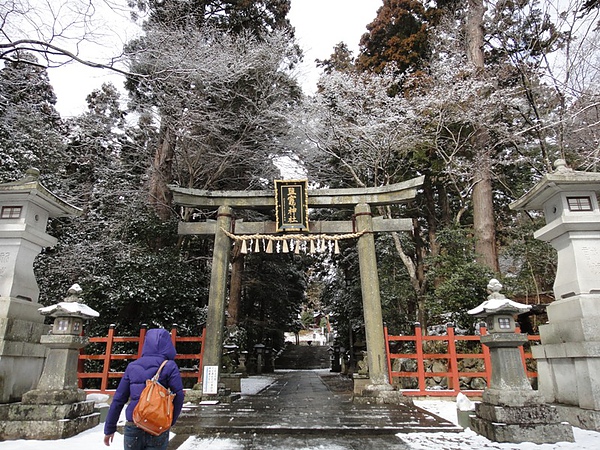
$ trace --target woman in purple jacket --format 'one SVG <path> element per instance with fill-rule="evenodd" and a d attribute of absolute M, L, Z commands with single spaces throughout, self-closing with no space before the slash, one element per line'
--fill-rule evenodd
<path fill-rule="evenodd" d="M 179 370 L 174 360 L 176 352 L 169 333 L 164 329 L 151 329 L 147 331 L 142 352 L 142 357 L 130 363 L 127 367 L 115 393 L 105 421 L 104 432 L 104 444 L 109 447 L 112 442 L 117 426 L 117 422 L 124 405 L 130 400 L 126 410 L 126 423 L 124 431 L 124 448 L 130 450 L 167 450 L 169 432 L 167 431 L 158 436 L 154 436 L 136 427 L 132 420 L 133 411 L 146 384 L 146 380 L 153 377 L 164 360 L 168 360 L 161 372 L 159 382 L 175 394 L 174 403 L 173 425 L 176 421 L 182 409 L 184 396 L 183 385 Z"/>

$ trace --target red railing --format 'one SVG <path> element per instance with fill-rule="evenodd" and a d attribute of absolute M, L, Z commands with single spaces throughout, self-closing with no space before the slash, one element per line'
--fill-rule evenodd
<path fill-rule="evenodd" d="M 460 388 L 460 377 L 477 377 L 484 378 L 489 387 L 491 376 L 491 363 L 489 350 L 487 346 L 481 345 L 481 351 L 473 353 L 457 353 L 456 343 L 460 341 L 480 341 L 480 335 L 470 336 L 455 335 L 453 327 L 447 327 L 447 335 L 439 336 L 423 336 L 421 328 L 418 324 L 415 328 L 415 335 L 409 336 L 390 336 L 386 326 L 384 330 L 388 368 L 389 381 L 394 385 L 394 378 L 417 378 L 418 388 L 414 389 L 402 389 L 403 394 L 411 396 L 455 396 L 460 392 L 469 396 L 478 396 L 482 394 L 483 390 L 465 390 Z M 484 371 L 476 372 L 458 372 L 458 362 L 463 359 L 483 359 Z M 417 372 L 409 371 L 392 371 L 392 359 L 416 359 Z M 392 353 L 389 346 L 393 342 L 414 342 L 415 353 Z M 435 360 L 442 359 L 447 361 L 447 371 L 441 372 L 425 371 L 425 360 Z M 447 389 L 427 389 L 426 378 L 441 377 L 447 379 Z M 427 353 L 423 350 L 427 343 L 435 341 L 445 343 L 446 353 Z M 533 359 L 530 352 L 525 352 L 523 346 L 520 347 L 523 362 L 528 378 L 537 377 L 537 372 L 527 371 L 527 361 Z M 529 343 L 539 341 L 539 336 L 528 335 Z M 488 331 L 482 326 L 480 334 L 485 335 Z"/>
<path fill-rule="evenodd" d="M 114 389 L 109 387 L 109 380 L 122 378 L 124 372 L 116 370 L 110 366 L 113 361 L 125 361 L 138 359 L 142 353 L 147 328 L 142 327 L 138 336 L 129 337 L 115 336 L 114 325 L 110 325 L 107 337 L 89 337 L 89 343 L 104 345 L 104 351 L 97 354 L 85 354 L 83 348 L 80 353 L 78 364 L 78 381 L 79 387 L 89 392 L 98 392 L 105 393 Z M 205 328 L 201 336 L 185 337 L 177 335 L 177 327 L 172 327 L 171 332 L 171 339 L 176 348 L 178 343 L 198 343 L 198 352 L 177 354 L 175 360 L 187 360 L 192 362 L 192 368 L 180 368 L 181 376 L 185 378 L 196 378 L 200 383 L 202 375 L 202 362 L 203 358 L 205 333 Z M 136 352 L 120 353 L 113 353 L 116 344 L 124 344 L 129 347 L 138 345 Z M 86 371 L 86 363 L 90 361 L 102 361 L 102 371 L 92 372 Z M 100 386 L 95 388 L 86 388 L 86 380 L 100 379 Z"/>

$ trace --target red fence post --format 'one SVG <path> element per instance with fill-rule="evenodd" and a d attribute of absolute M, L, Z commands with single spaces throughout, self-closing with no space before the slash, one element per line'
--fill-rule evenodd
<path fill-rule="evenodd" d="M 388 382 L 393 385 L 392 372 L 392 367 L 390 353 L 391 353 L 389 345 L 388 334 L 388 330 L 387 326 L 384 326 L 384 335 L 385 349 L 387 361 L 388 375 Z"/>
<path fill-rule="evenodd" d="M 201 337 L 201 342 L 200 357 L 198 365 L 198 383 L 202 383 L 203 369 L 203 359 L 205 347 L 206 328 L 203 328 L 202 334 Z"/>
<path fill-rule="evenodd" d="M 177 324 L 173 324 L 171 330 L 171 339 L 174 347 L 176 348 L 177 329 Z"/>
<path fill-rule="evenodd" d="M 77 374 L 84 373 L 85 369 L 85 362 L 82 358 L 78 358 L 77 367 Z M 84 389 L 85 384 L 84 380 L 80 377 L 78 375 L 78 381 L 77 379 L 79 389 Z M 79 355 L 81 355 L 85 354 L 84 349 L 86 347 L 82 347 L 79 351 Z M 83 328 L 80 334 L 81 336 L 85 336 L 85 333 Z"/>
<path fill-rule="evenodd" d="M 491 386 L 491 377 L 492 367 L 490 354 L 489 349 L 486 345 L 481 344 L 482 350 L 484 356 L 484 360 L 486 379 L 487 387 Z M 480 336 L 483 336 L 487 334 L 487 328 L 484 326 L 480 326 Z"/>
<path fill-rule="evenodd" d="M 425 376 L 424 360 L 423 351 L 423 339 L 422 335 L 421 324 L 417 322 L 415 325 L 415 343 L 417 358 L 417 365 L 418 381 L 419 391 L 423 393 L 426 389 Z"/>
<path fill-rule="evenodd" d="M 142 324 L 140 328 L 139 335 L 137 355 L 136 359 L 139 359 L 142 355 L 145 338 L 147 330 L 147 326 L 146 324 Z"/>
<path fill-rule="evenodd" d="M 110 367 L 112 352 L 115 325 L 111 324 L 109 328 L 106 345 L 106 349 L 104 357 L 104 365 L 102 374 L 101 385 L 101 391 L 104 392 L 108 389 L 108 375 L 110 371 Z"/>
<path fill-rule="evenodd" d="M 447 330 L 448 341 L 449 363 L 449 370 L 451 373 L 451 378 L 450 376 L 451 383 L 447 386 L 452 389 L 457 393 L 460 391 L 460 381 L 458 373 L 458 361 L 456 349 L 456 344 L 455 340 L 454 327 L 448 325 Z"/>

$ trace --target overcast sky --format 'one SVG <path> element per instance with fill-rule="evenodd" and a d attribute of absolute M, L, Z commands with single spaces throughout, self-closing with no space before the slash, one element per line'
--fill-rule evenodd
<path fill-rule="evenodd" d="M 360 38 L 366 30 L 366 25 L 375 19 L 377 9 L 382 5 L 382 0 L 292 0 L 289 18 L 296 31 L 296 36 L 305 53 L 304 63 L 298 70 L 299 79 L 306 93 L 313 93 L 319 73 L 315 66 L 314 59 L 327 59 L 331 54 L 335 45 L 343 40 L 356 55 Z M 103 82 L 111 81 L 120 89 L 123 83 L 122 78 L 108 71 L 87 68 L 77 64 L 71 64 L 59 69 L 50 69 L 49 75 L 58 98 L 57 108 L 64 118 L 82 113 L 85 109 L 85 98 L 92 90 L 100 87 Z M 112 17 L 104 25 L 112 30 L 115 47 L 119 47 L 135 33 L 134 28 L 124 18 Z M 95 46 L 91 51 L 94 58 L 108 50 Z M 126 17 L 126 12 L 121 13 Z"/>
<path fill-rule="evenodd" d="M 319 73 L 315 66 L 314 59 L 327 59 L 332 53 L 335 46 L 343 40 L 356 55 L 360 38 L 366 31 L 366 26 L 375 19 L 377 10 L 382 4 L 383 0 L 292 0 L 289 18 L 296 31 L 296 36 L 301 46 L 305 52 L 304 65 L 301 69 L 300 75 L 304 90 L 308 93 L 313 93 Z"/>

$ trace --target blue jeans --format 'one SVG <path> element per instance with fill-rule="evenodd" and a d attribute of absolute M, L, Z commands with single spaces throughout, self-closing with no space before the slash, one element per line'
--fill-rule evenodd
<path fill-rule="evenodd" d="M 126 425 L 124 429 L 124 450 L 166 450 L 169 442 L 169 431 L 167 431 L 158 436 L 154 436 L 137 427 L 130 425 Z"/>

